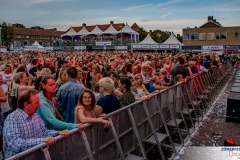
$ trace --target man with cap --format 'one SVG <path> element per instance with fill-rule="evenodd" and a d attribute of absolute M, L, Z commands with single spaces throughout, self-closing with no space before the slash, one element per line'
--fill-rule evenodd
<path fill-rule="evenodd" d="M 56 73 L 55 80 L 59 79 L 58 78 L 59 73 L 61 70 L 66 68 L 67 66 L 68 61 L 62 59 L 58 61 L 58 68 Z"/>

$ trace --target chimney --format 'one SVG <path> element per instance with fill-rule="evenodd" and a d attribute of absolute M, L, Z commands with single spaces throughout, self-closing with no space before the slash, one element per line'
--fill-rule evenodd
<path fill-rule="evenodd" d="M 114 24 L 114 22 L 112 21 L 110 21 L 110 24 Z"/>
<path fill-rule="evenodd" d="M 213 16 L 208 16 L 208 21 L 211 21 L 209 20 L 213 21 Z"/>
<path fill-rule="evenodd" d="M 84 23 L 81 25 L 86 27 L 86 23 Z"/>
<path fill-rule="evenodd" d="M 57 31 L 57 28 L 53 28 L 53 31 Z"/>
<path fill-rule="evenodd" d="M 216 23 L 216 19 L 212 19 L 214 20 L 212 21 Z"/>

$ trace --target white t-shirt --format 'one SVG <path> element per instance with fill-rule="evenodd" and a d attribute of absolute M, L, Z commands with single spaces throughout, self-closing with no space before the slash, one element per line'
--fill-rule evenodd
<path fill-rule="evenodd" d="M 11 84 L 11 82 L 13 78 L 13 74 L 12 73 L 6 74 L 4 72 L 0 72 L 1 77 L 2 75 L 2 80 L 5 81 L 8 86 L 12 85 Z"/>
<path fill-rule="evenodd" d="M 7 101 L 5 102 L 1 102 L 1 107 L 2 113 L 8 112 L 10 109 L 10 107 L 8 101 L 8 96 L 6 96 Z M 8 86 L 4 84 L 1 85 L 1 86 L 3 90 L 5 93 L 8 92 Z"/>

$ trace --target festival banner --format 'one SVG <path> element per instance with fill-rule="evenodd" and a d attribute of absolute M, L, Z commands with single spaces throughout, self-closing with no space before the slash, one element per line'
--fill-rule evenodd
<path fill-rule="evenodd" d="M 98 46 L 111 45 L 112 45 L 112 42 L 110 41 L 105 41 L 101 42 L 96 42 L 95 44 Z"/>

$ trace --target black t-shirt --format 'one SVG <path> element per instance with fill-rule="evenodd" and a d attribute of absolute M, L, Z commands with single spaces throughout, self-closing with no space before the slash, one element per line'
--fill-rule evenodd
<path fill-rule="evenodd" d="M 36 66 L 30 69 L 29 72 L 33 77 L 36 77 L 36 73 L 38 69 L 39 70 L 42 66 L 42 64 L 38 65 L 40 66 Z"/>
<path fill-rule="evenodd" d="M 99 99 L 96 104 L 97 105 L 101 106 L 103 110 L 102 113 L 108 114 L 119 109 L 119 102 L 117 98 L 117 97 L 112 94 L 111 95 L 107 95 Z"/>
<path fill-rule="evenodd" d="M 185 77 L 190 76 L 188 68 L 179 64 L 176 64 L 173 68 L 171 72 L 172 78 L 172 83 L 174 81 L 174 77 L 179 74 L 180 74 L 184 77 L 182 78 L 187 78 Z"/>
<path fill-rule="evenodd" d="M 91 86 L 90 82 L 92 79 L 91 75 L 90 77 L 90 72 L 88 72 L 87 75 L 86 80 L 86 84 L 89 89 L 90 89 L 94 86 Z"/>

